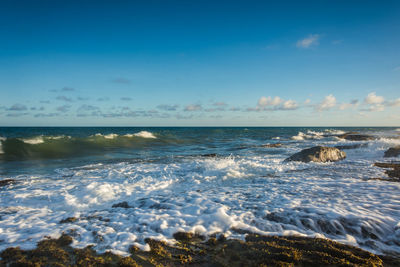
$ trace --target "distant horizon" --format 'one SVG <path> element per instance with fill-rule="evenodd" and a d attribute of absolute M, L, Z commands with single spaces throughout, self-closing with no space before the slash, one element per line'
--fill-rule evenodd
<path fill-rule="evenodd" d="M 400 126 L 328 126 L 306 126 L 302 125 L 298 126 L 235 126 L 231 125 L 225 126 L 211 126 L 213 125 L 207 126 L 208 125 L 200 126 L 76 126 L 78 125 L 72 126 L 62 126 L 57 126 L 0 126 L 0 128 L 328 128 L 332 127 L 339 128 L 396 128 L 400 127 Z"/>

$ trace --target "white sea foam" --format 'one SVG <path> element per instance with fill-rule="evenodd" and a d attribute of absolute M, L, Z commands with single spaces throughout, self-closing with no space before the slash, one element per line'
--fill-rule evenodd
<path fill-rule="evenodd" d="M 111 133 L 109 134 L 104 135 L 100 133 L 95 134 L 96 137 L 102 137 L 106 139 L 113 139 L 119 136 L 118 135 L 118 134 Z"/>
<path fill-rule="evenodd" d="M 172 162 L 154 162 L 103 164 L 93 164 L 80 167 L 59 169 L 48 175 L 10 177 L 19 181 L 5 190 L 0 188 L 0 245 L 0 250 L 10 246 L 32 247 L 45 236 L 57 237 L 63 232 L 68 233 L 75 229 L 74 246 L 79 247 L 95 244 L 95 249 L 100 252 L 109 250 L 126 256 L 130 245 L 134 244 L 143 249 L 150 249 L 143 239 L 148 237 L 172 242 L 172 235 L 177 231 L 190 231 L 207 235 L 222 232 L 230 237 L 243 238 L 243 234 L 234 230 L 240 229 L 262 234 L 297 235 L 328 238 L 379 253 L 390 251 L 400 253 L 400 183 L 370 179 L 387 176 L 383 170 L 372 165 L 378 160 L 382 160 L 384 151 L 400 141 L 386 138 L 370 141 L 368 146 L 347 150 L 347 159 L 334 163 L 301 163 L 297 162 L 283 163 L 284 159 L 293 153 L 309 146 L 345 144 L 353 141 L 338 141 L 327 138 L 310 138 L 303 142 L 287 142 L 281 154 L 248 154 L 225 157 L 206 158 L 202 157 L 182 157 Z M 130 208 L 112 208 L 112 204 L 127 201 Z M 59 221 L 68 217 L 75 217 L 79 219 L 72 223 L 60 224 Z M 321 136 L 319 132 L 308 131 L 306 135 Z"/>
<path fill-rule="evenodd" d="M 329 238 L 375 251 L 400 251 L 399 239 L 400 203 L 400 184 L 383 181 L 368 180 L 372 177 L 384 176 L 382 169 L 370 166 L 378 154 L 368 157 L 362 156 L 378 147 L 384 149 L 389 145 L 379 140 L 363 151 L 351 152 L 346 160 L 330 164 L 282 163 L 283 159 L 291 153 L 276 155 L 215 158 L 191 158 L 169 163 L 141 163 L 95 164 L 78 168 L 59 169 L 54 175 L 33 177 L 25 176 L 16 177 L 20 182 L 1 193 L 0 232 L 0 250 L 12 245 L 30 249 L 46 235 L 56 237 L 62 233 L 76 230 L 74 246 L 83 247 L 92 243 L 99 252 L 110 250 L 116 253 L 126 255 L 130 245 L 135 244 L 147 249 L 144 239 L 148 237 L 170 241 L 174 232 L 182 230 L 209 234 L 222 232 L 231 237 L 243 237 L 235 228 L 265 234 L 316 236 Z M 75 223 L 60 224 L 59 221 L 72 216 L 79 218 Z M 131 208 L 112 208 L 112 205 L 126 200 Z"/>
<path fill-rule="evenodd" d="M 307 133 L 299 132 L 296 136 L 292 136 L 291 139 L 294 140 L 298 140 L 315 139 L 320 139 L 324 137 L 322 132 L 319 132 L 308 130 Z"/>
<path fill-rule="evenodd" d="M 310 140 L 314 139 L 316 140 L 335 135 L 344 134 L 345 132 L 341 130 L 329 129 L 328 129 L 321 132 L 311 130 L 307 130 L 307 132 L 306 133 L 302 132 L 298 132 L 298 134 L 294 136 L 291 137 L 292 140 L 298 140 L 296 141 L 306 140 Z"/>
<path fill-rule="evenodd" d="M 6 138 L 5 137 L 1 137 L 0 135 L 0 154 L 3 154 L 4 152 L 2 148 L 2 142 L 6 140 Z"/>
<path fill-rule="evenodd" d="M 149 138 L 153 138 L 153 139 L 157 138 L 153 133 L 146 131 L 140 131 L 140 132 L 132 134 L 127 134 L 124 136 L 128 137 L 132 137 L 137 136 L 135 137 Z"/>
<path fill-rule="evenodd" d="M 33 145 L 45 143 L 44 142 L 43 136 L 38 136 L 36 137 L 28 138 L 20 139 L 25 143 Z"/>
<path fill-rule="evenodd" d="M 57 136 L 47 136 L 46 139 L 54 140 L 58 140 L 66 138 L 71 139 L 71 136 L 61 135 Z"/>
<path fill-rule="evenodd" d="M 331 129 L 327 129 L 323 131 L 325 132 L 325 133 L 333 135 L 338 135 L 345 134 L 346 132 L 342 130 Z"/>

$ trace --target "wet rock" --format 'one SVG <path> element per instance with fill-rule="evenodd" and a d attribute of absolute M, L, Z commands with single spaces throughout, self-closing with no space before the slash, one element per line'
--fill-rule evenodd
<path fill-rule="evenodd" d="M 0 253 L 0 266 L 185 266 L 189 265 L 196 266 L 332 266 L 399 266 L 399 260 L 395 258 L 381 257 L 356 247 L 350 246 L 326 239 L 292 236 L 263 236 L 255 234 L 248 234 L 244 240 L 219 238 L 219 240 L 212 239 L 212 242 L 193 238 L 193 234 L 190 234 L 188 242 L 178 242 L 172 245 L 162 241 L 146 238 L 145 242 L 149 245 L 151 251 L 143 251 L 135 248 L 130 250 L 130 257 L 124 257 L 108 252 L 100 254 L 95 252 L 91 246 L 84 248 L 74 248 L 70 246 L 74 239 L 64 234 L 58 239 L 46 239 L 39 242 L 37 248 L 30 250 L 23 250 L 19 248 L 8 248 Z M 182 238 L 187 236 L 181 231 Z"/>
<path fill-rule="evenodd" d="M 355 149 L 363 147 L 367 147 L 369 145 L 367 144 L 355 144 L 351 145 L 339 145 L 334 147 L 342 150 L 351 149 Z"/>
<path fill-rule="evenodd" d="M 112 205 L 112 208 L 131 208 L 126 201 L 118 203 Z"/>
<path fill-rule="evenodd" d="M 277 148 L 282 147 L 282 143 L 276 143 L 272 144 L 267 144 L 261 145 L 261 147 L 268 148 Z"/>
<path fill-rule="evenodd" d="M 400 182 L 400 163 L 396 162 L 393 162 L 389 163 L 376 163 L 373 165 L 382 168 L 384 168 L 388 169 L 384 172 L 391 178 L 394 178 L 389 181 L 395 181 Z"/>
<path fill-rule="evenodd" d="M 78 220 L 78 218 L 74 217 L 69 217 L 65 219 L 64 219 L 59 222 L 60 224 L 67 223 L 72 223 Z"/>
<path fill-rule="evenodd" d="M 351 141 L 362 141 L 375 140 L 376 138 L 374 136 L 362 134 L 358 134 L 350 132 L 351 133 L 346 133 L 341 135 L 337 135 L 337 137 L 343 139 Z"/>
<path fill-rule="evenodd" d="M 198 239 L 203 240 L 205 239 L 205 237 L 194 233 L 186 232 L 177 232 L 173 234 L 173 236 L 176 240 L 186 242 L 190 241 L 194 239 Z"/>
<path fill-rule="evenodd" d="M 0 187 L 6 186 L 12 184 L 16 182 L 16 180 L 12 179 L 3 179 L 5 180 L 0 180 Z"/>
<path fill-rule="evenodd" d="M 215 153 L 208 153 L 210 154 L 206 154 L 200 155 L 203 157 L 217 157 L 217 154 Z"/>
<path fill-rule="evenodd" d="M 389 148 L 386 152 L 385 150 L 384 157 L 396 157 L 400 155 L 400 146 L 396 146 L 396 147 Z"/>
<path fill-rule="evenodd" d="M 64 234 L 58 239 L 44 239 L 37 244 L 37 248 L 30 250 L 23 250 L 18 247 L 11 247 L 0 252 L 0 266 L 80 266 L 141 266 L 131 257 L 124 257 L 108 252 L 101 254 L 96 253 L 90 246 L 83 248 L 73 248 L 69 245 L 73 242 L 73 238 Z M 152 266 L 150 262 L 145 266 Z"/>
<path fill-rule="evenodd" d="M 285 162 L 289 161 L 316 162 L 332 162 L 341 160 L 345 158 L 346 158 L 346 153 L 338 149 L 339 148 L 331 147 L 318 146 L 306 149 L 294 154 L 285 160 Z"/>

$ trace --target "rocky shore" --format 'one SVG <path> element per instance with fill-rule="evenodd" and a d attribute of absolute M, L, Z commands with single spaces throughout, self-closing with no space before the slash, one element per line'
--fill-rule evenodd
<path fill-rule="evenodd" d="M 399 266 L 400 261 L 392 258 L 379 256 L 355 247 L 325 239 L 289 236 L 263 236 L 255 234 L 248 234 L 244 241 L 236 239 L 226 239 L 223 235 L 213 236 L 206 240 L 204 236 L 183 232 L 173 234 L 176 241 L 174 245 L 151 239 L 144 240 L 150 247 L 150 251 L 144 251 L 132 246 L 129 251 L 130 255 L 125 257 L 108 252 L 101 254 L 96 253 L 90 246 L 82 249 L 72 248 L 73 237 L 63 234 L 59 239 L 46 239 L 38 243 L 36 248 L 32 250 L 22 250 L 18 248 L 9 248 L 1 252 L 0 266 L 142 266 L 183 266 L 187 265 L 198 266 L 304 266 Z"/>

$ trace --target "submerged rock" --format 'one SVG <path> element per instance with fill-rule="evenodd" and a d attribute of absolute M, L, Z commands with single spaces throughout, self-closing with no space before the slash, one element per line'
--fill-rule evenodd
<path fill-rule="evenodd" d="M 129 206 L 129 204 L 125 201 L 118 203 L 112 205 L 112 208 L 131 208 L 131 206 Z"/>
<path fill-rule="evenodd" d="M 386 152 L 385 150 L 384 157 L 396 157 L 400 155 L 400 146 L 396 146 L 396 147 L 389 148 Z"/>
<path fill-rule="evenodd" d="M 362 134 L 358 134 L 350 132 L 351 133 L 346 133 L 341 135 L 337 135 L 337 137 L 343 139 L 351 141 L 362 141 L 375 140 L 376 138 L 374 136 Z"/>
<path fill-rule="evenodd" d="M 363 147 L 367 147 L 369 145 L 367 144 L 354 144 L 352 145 L 342 145 L 334 146 L 337 148 L 342 150 L 349 149 L 355 149 Z"/>
<path fill-rule="evenodd" d="M 389 180 L 391 181 L 400 182 L 400 163 L 396 162 L 393 162 L 389 163 L 375 163 L 374 166 L 387 169 L 385 172 L 390 178 L 393 178 Z"/>
<path fill-rule="evenodd" d="M 79 219 L 75 217 L 69 217 L 65 219 L 63 219 L 59 222 L 60 224 L 67 223 L 72 223 L 77 221 Z"/>
<path fill-rule="evenodd" d="M 16 182 L 16 180 L 12 179 L 3 179 L 5 180 L 0 180 L 0 187 L 6 186 L 12 184 Z"/>
<path fill-rule="evenodd" d="M 210 153 L 208 154 L 202 154 L 201 157 L 209 157 L 214 158 L 212 157 L 217 157 L 217 154 L 215 153 Z"/>
<path fill-rule="evenodd" d="M 289 161 L 316 162 L 329 162 L 338 161 L 343 159 L 346 158 L 346 153 L 338 149 L 339 148 L 331 147 L 318 146 L 306 149 L 294 154 L 285 160 L 285 162 Z"/>

